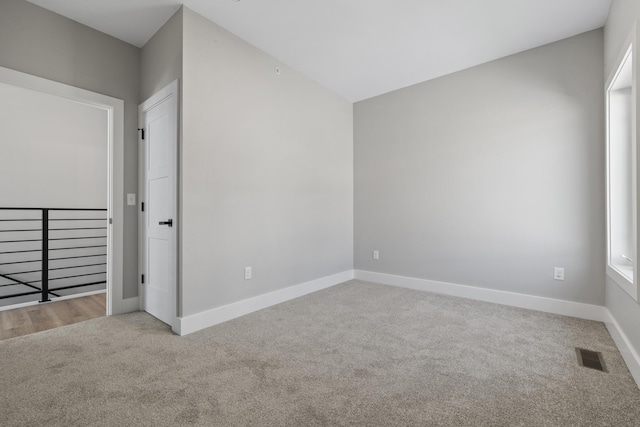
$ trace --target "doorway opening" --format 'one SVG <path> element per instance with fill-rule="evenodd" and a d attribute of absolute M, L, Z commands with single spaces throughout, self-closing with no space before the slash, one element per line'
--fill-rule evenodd
<path fill-rule="evenodd" d="M 122 311 L 122 258 L 113 254 L 122 254 L 122 152 L 124 108 L 121 100 L 4 68 L 0 68 L 0 113 L 2 139 L 6 141 L 1 162 L 2 180 L 9 184 L 0 188 L 0 311 L 33 307 L 32 312 L 49 302 L 69 300 L 84 297 L 100 306 L 100 295 L 105 315 Z"/>

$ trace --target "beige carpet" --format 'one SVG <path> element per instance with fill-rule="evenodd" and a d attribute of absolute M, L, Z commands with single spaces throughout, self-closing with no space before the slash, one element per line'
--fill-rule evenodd
<path fill-rule="evenodd" d="M 353 281 L 184 337 L 173 336 L 165 325 L 143 313 L 103 318 L 0 342 L 0 424 L 4 426 L 334 426 L 640 426 L 640 393 L 603 324 L 594 322 L 398 288 Z M 575 346 L 603 352 L 608 374 L 577 365 Z"/>

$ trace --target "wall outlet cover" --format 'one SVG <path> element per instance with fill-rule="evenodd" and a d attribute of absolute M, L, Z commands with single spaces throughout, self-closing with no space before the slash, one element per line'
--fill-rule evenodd
<path fill-rule="evenodd" d="M 554 280 L 564 281 L 564 268 L 555 267 L 554 270 Z"/>

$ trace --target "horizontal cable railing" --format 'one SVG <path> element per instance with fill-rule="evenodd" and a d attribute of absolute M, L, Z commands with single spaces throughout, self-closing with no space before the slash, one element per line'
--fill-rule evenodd
<path fill-rule="evenodd" d="M 40 295 L 40 302 L 50 301 L 49 296 L 60 297 L 66 291 L 96 285 L 105 285 L 107 280 L 107 226 L 106 209 L 54 208 L 11 208 L 0 208 L 0 300 L 12 298 Z"/>

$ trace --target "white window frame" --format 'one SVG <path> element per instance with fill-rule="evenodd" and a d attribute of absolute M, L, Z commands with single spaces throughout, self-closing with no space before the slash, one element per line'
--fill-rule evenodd
<path fill-rule="evenodd" d="M 639 302 L 637 261 L 638 245 L 637 232 L 638 228 L 637 181 L 637 170 L 636 166 L 638 162 L 637 138 L 638 104 L 638 94 L 636 80 L 638 55 L 637 50 L 638 42 L 636 28 L 634 27 L 622 51 L 618 56 L 615 66 L 605 85 L 606 113 L 606 147 L 607 205 L 607 247 L 606 274 L 635 300 Z M 633 271 L 631 280 L 620 267 L 612 262 L 612 255 L 617 257 L 621 254 L 612 253 L 612 229 L 611 225 L 612 215 L 612 207 L 611 198 L 612 194 L 611 179 L 612 166 L 611 153 L 611 116 L 610 93 L 615 91 L 624 66 L 627 59 L 631 59 L 631 110 L 630 114 L 631 124 L 630 134 L 631 140 L 631 206 L 632 210 L 631 217 L 631 253 L 626 255 L 631 261 Z"/>

